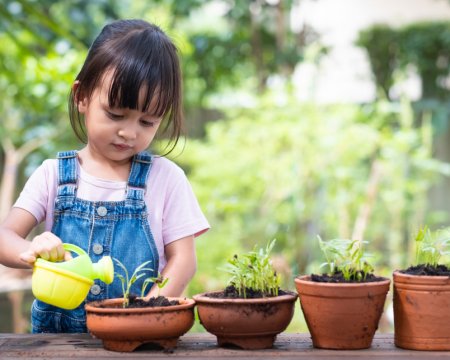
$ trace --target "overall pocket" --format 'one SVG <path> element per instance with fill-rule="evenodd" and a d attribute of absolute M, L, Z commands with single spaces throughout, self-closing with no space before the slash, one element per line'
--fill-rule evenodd
<path fill-rule="evenodd" d="M 87 332 L 86 323 L 86 317 L 84 307 L 84 303 L 74 310 L 65 310 L 45 303 L 38 300 L 34 300 L 32 305 L 31 320 L 32 333 L 82 333 Z"/>

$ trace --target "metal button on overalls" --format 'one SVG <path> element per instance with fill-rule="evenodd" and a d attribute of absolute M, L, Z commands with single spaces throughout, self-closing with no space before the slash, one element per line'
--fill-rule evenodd
<path fill-rule="evenodd" d="M 104 216 L 107 214 L 107 210 L 106 207 L 102 206 L 100 206 L 97 210 L 98 215 L 103 217 Z"/>
<path fill-rule="evenodd" d="M 93 247 L 93 252 L 97 255 L 99 255 L 103 253 L 103 246 L 100 244 L 94 244 Z"/>
<path fill-rule="evenodd" d="M 99 285 L 95 284 L 91 287 L 90 291 L 93 295 L 97 295 L 100 294 L 101 290 L 101 287 Z"/>

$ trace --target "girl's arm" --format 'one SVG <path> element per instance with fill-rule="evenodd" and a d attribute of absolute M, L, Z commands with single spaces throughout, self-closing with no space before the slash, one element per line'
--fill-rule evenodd
<path fill-rule="evenodd" d="M 161 289 L 159 294 L 168 297 L 177 297 L 181 296 L 184 290 L 196 272 L 197 265 L 194 236 L 193 235 L 172 242 L 165 247 L 165 253 L 167 261 L 166 266 L 162 272 L 163 277 L 169 279 L 167 284 Z M 148 300 L 149 298 L 158 296 L 158 286 L 155 284 L 145 298 Z"/>
<path fill-rule="evenodd" d="M 25 239 L 36 225 L 36 218 L 29 212 L 20 208 L 12 208 L 6 218 L 0 226 L 0 263 L 6 266 L 16 268 L 28 268 L 32 266 L 38 256 L 48 260 L 55 261 L 63 259 L 65 254 L 62 242 L 58 237 L 49 232 L 45 232 L 35 237 L 31 242 Z"/>

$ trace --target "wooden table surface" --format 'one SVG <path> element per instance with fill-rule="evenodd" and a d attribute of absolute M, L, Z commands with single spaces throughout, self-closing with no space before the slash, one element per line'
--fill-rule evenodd
<path fill-rule="evenodd" d="M 218 348 L 215 337 L 207 333 L 189 333 L 180 338 L 177 348 L 171 352 L 165 352 L 148 344 L 142 346 L 135 351 L 130 353 L 113 352 L 103 349 L 101 341 L 93 338 L 88 334 L 16 334 L 0 333 L 0 359 L 65 359 L 80 358 L 85 359 L 120 358 L 135 359 L 140 358 L 163 359 L 173 358 L 192 359 L 259 359 L 263 358 L 272 359 L 334 359 L 338 358 L 347 359 L 432 359 L 445 358 L 450 359 L 450 351 L 435 352 L 415 351 L 399 349 L 393 345 L 393 334 L 382 334 L 376 335 L 371 348 L 364 350 L 325 350 L 313 348 L 309 334 L 294 334 L 284 333 L 279 335 L 272 349 L 247 351 L 234 348 Z"/>

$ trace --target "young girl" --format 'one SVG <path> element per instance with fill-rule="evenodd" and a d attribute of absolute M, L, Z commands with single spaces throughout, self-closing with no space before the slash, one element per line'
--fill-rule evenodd
<path fill-rule="evenodd" d="M 72 243 L 84 249 L 95 263 L 106 254 L 121 261 L 131 274 L 138 265 L 150 260 L 148 267 L 154 269 L 135 283 L 130 291 L 139 294 L 145 277 L 157 276 L 159 272 L 170 281 L 160 294 L 167 296 L 180 296 L 197 269 L 194 239 L 210 227 L 201 211 L 184 172 L 170 160 L 145 153 L 160 127 L 172 130 L 170 138 L 175 144 L 181 135 L 182 123 L 181 76 L 176 48 L 171 41 L 158 27 L 141 20 L 121 20 L 106 26 L 91 46 L 84 64 L 73 85 L 69 103 L 71 123 L 76 135 L 87 145 L 79 151 L 59 152 L 57 159 L 47 160 L 31 176 L 14 206 L 0 228 L 0 263 L 14 268 L 31 267 L 38 257 L 52 261 L 60 261 L 71 257 L 63 248 L 62 243 Z M 32 332 L 86 332 L 84 304 L 73 310 L 64 310 L 35 300 L 32 307 Z M 121 283 L 117 277 L 110 286 L 97 280 L 90 290 L 87 301 L 118 297 L 122 295 Z M 25 239 L 34 227 L 45 220 L 45 232 L 33 238 L 31 242 Z M 157 288 L 153 286 L 146 298 L 157 295 Z"/>

